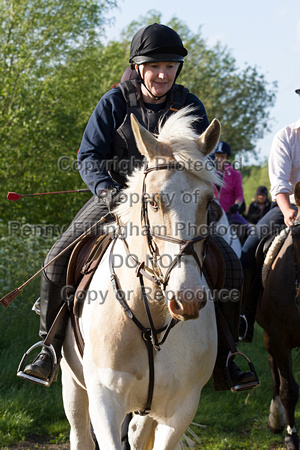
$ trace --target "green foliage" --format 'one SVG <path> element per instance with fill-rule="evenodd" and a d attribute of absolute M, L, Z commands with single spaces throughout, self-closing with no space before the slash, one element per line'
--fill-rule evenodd
<path fill-rule="evenodd" d="M 252 202 L 256 192 L 257 187 L 261 185 L 265 185 L 269 191 L 270 187 L 270 183 L 269 179 L 267 161 L 261 166 L 243 166 L 242 170 L 244 195 L 245 201 L 247 206 Z"/>
<path fill-rule="evenodd" d="M 247 66 L 242 69 L 237 67 L 236 62 L 227 48 L 219 43 L 210 48 L 200 34 L 191 35 L 186 28 L 178 26 L 179 34 L 183 37 L 189 52 L 180 80 L 186 86 L 203 101 L 210 121 L 215 117 L 221 121 L 222 129 L 221 139 L 230 143 L 233 155 L 242 150 L 254 151 L 256 140 L 263 137 L 265 131 L 269 130 L 269 109 L 274 105 L 276 82 L 270 86 L 263 74 L 259 73 L 258 68 Z"/>
<path fill-rule="evenodd" d="M 74 161 L 88 116 L 92 110 L 89 104 L 82 107 L 95 74 L 99 71 L 99 61 L 95 55 L 96 49 L 101 49 L 100 41 L 106 21 L 105 14 L 117 3 L 113 0 L 99 1 L 74 0 L 60 3 L 55 0 L 45 0 L 38 2 L 27 0 L 7 0 L 0 3 L 0 152 L 1 218 L 20 217 L 20 211 L 26 211 L 27 220 L 33 223 L 39 223 L 45 216 L 50 223 L 68 223 L 84 201 L 74 196 L 56 199 L 49 197 L 49 201 L 26 203 L 27 210 L 20 203 L 10 207 L 5 199 L 6 191 L 29 192 L 39 192 L 71 189 L 85 187 L 76 169 L 66 173 L 59 168 L 59 158 L 63 155 L 70 155 Z M 81 82 L 81 73 L 89 73 L 89 78 L 85 91 L 81 89 L 85 79 Z M 99 84 L 98 92 L 92 91 L 95 100 L 99 94 Z M 81 58 L 81 66 L 78 72 L 78 58 Z M 81 109 L 86 113 L 82 117 Z M 56 210 L 60 211 L 57 217 Z"/>

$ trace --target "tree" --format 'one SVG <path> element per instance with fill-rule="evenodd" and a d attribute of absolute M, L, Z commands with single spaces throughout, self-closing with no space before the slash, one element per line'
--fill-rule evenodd
<path fill-rule="evenodd" d="M 77 95 L 70 100 L 70 83 L 74 82 L 74 78 L 66 79 L 62 76 L 67 73 L 69 61 L 76 55 L 91 54 L 98 46 L 100 48 L 106 22 L 105 15 L 116 4 L 116 0 L 89 0 L 73 0 L 66 2 L 59 2 L 55 0 L 2 0 L 0 4 L 0 148 L 1 155 L 0 166 L 1 201 L 4 211 L 1 217 L 15 213 L 15 217 L 20 217 L 21 204 L 8 205 L 4 195 L 9 190 L 42 191 L 45 187 L 49 190 L 64 189 L 59 184 L 61 180 L 53 156 L 79 146 L 80 141 L 75 139 L 66 142 L 65 136 L 74 136 L 74 119 L 76 113 L 71 105 L 75 103 Z M 34 208 L 33 201 L 26 203 L 30 210 L 30 221 L 38 221 L 39 208 Z M 64 184 L 81 183 L 80 176 L 63 176 Z M 51 207 L 52 200 L 42 203 Z M 95 76 L 91 72 L 90 81 Z"/>

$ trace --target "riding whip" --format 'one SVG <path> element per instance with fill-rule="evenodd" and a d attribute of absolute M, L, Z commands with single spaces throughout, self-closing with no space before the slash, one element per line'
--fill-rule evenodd
<path fill-rule="evenodd" d="M 36 196 L 47 195 L 59 194 L 72 193 L 86 192 L 90 192 L 90 190 L 88 189 L 79 189 L 77 190 L 62 191 L 50 192 L 39 193 L 25 194 L 20 194 L 13 192 L 8 192 L 7 197 L 7 199 L 12 201 L 16 201 L 22 197 Z"/>
<path fill-rule="evenodd" d="M 38 275 L 54 262 L 68 250 L 71 248 L 81 240 L 87 236 L 91 234 L 91 233 L 97 226 L 106 221 L 106 217 L 111 214 L 108 213 L 100 219 L 92 226 L 88 230 L 83 233 L 70 244 L 51 260 L 20 286 L 12 291 L 1 299 L 0 302 L 4 307 L 8 307 L 23 288 L 28 284 Z"/>

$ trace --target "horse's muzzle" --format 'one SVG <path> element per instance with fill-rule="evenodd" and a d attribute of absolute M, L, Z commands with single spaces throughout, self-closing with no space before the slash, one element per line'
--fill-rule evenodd
<path fill-rule="evenodd" d="M 199 310 L 203 308 L 207 302 L 206 295 L 201 292 L 201 295 L 194 296 L 194 298 L 188 300 L 186 299 L 182 299 L 182 295 L 175 295 L 170 299 L 169 304 L 169 308 L 172 318 L 179 320 L 184 321 L 192 319 L 197 319 L 199 316 Z"/>

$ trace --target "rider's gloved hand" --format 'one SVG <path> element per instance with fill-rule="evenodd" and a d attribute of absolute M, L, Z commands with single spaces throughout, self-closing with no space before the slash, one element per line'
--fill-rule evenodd
<path fill-rule="evenodd" d="M 239 210 L 240 208 L 239 204 L 235 203 L 237 204 L 235 204 L 229 208 L 229 212 L 232 214 L 236 214 Z"/>
<path fill-rule="evenodd" d="M 105 203 L 109 211 L 116 207 L 120 201 L 120 186 L 116 185 L 113 185 L 109 186 L 103 190 L 101 192 L 99 196 L 101 200 Z"/>

